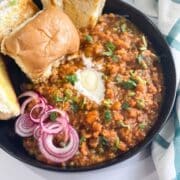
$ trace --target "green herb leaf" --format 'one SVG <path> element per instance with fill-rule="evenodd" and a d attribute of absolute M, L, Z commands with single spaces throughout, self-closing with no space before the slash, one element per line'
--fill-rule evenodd
<path fill-rule="evenodd" d="M 130 125 L 125 124 L 123 121 L 120 121 L 118 122 L 119 126 L 120 126 L 124 128 L 126 128 L 130 129 Z"/>
<path fill-rule="evenodd" d="M 137 61 L 140 65 L 143 60 L 144 62 L 144 58 L 142 54 L 139 54 L 137 57 Z"/>
<path fill-rule="evenodd" d="M 111 51 L 107 51 L 103 52 L 103 55 L 111 57 L 113 54 L 114 53 L 110 50 Z"/>
<path fill-rule="evenodd" d="M 139 128 L 142 130 L 144 130 L 147 125 L 145 122 L 143 122 L 139 124 Z"/>
<path fill-rule="evenodd" d="M 127 28 L 127 25 L 126 24 L 122 24 L 121 26 L 121 30 L 122 32 L 126 32 Z"/>
<path fill-rule="evenodd" d="M 103 54 L 103 55 L 111 57 L 113 57 L 115 49 L 116 49 L 116 46 L 111 42 L 107 42 L 105 45 L 106 50 Z"/>
<path fill-rule="evenodd" d="M 104 113 L 104 118 L 106 123 L 110 122 L 111 118 L 112 120 L 112 115 L 110 110 L 106 110 Z"/>
<path fill-rule="evenodd" d="M 103 102 L 106 107 L 110 107 L 112 105 L 112 101 L 109 99 L 105 99 L 104 102 Z"/>
<path fill-rule="evenodd" d="M 138 49 L 142 51 L 148 50 L 147 49 L 147 48 L 143 46 Z"/>
<path fill-rule="evenodd" d="M 129 91 L 128 94 L 128 96 L 132 97 L 136 95 L 137 94 L 133 91 Z"/>
<path fill-rule="evenodd" d="M 142 37 L 141 37 L 145 48 L 147 48 L 148 44 L 145 36 L 143 34 Z"/>
<path fill-rule="evenodd" d="M 86 98 L 84 97 L 81 102 L 81 106 L 80 104 L 81 109 L 85 109 L 84 108 L 86 104 Z"/>
<path fill-rule="evenodd" d="M 56 121 L 57 115 L 57 113 L 55 112 L 51 112 L 50 116 L 49 117 L 51 121 Z"/>
<path fill-rule="evenodd" d="M 121 107 L 123 109 L 121 110 L 126 110 L 130 108 L 130 106 L 128 102 L 124 102 Z"/>
<path fill-rule="evenodd" d="M 94 42 L 93 41 L 93 37 L 90 35 L 86 35 L 85 38 L 86 41 L 90 43 Z"/>
<path fill-rule="evenodd" d="M 76 102 L 72 102 L 71 105 L 71 109 L 74 111 L 72 112 L 77 112 L 79 110 L 79 106 Z"/>
<path fill-rule="evenodd" d="M 137 84 L 134 80 L 128 79 L 130 80 L 124 81 L 121 83 L 123 87 L 123 88 L 127 89 L 131 89 L 132 90 L 136 88 Z"/>
<path fill-rule="evenodd" d="M 105 45 L 106 49 L 113 51 L 115 51 L 116 47 L 112 42 L 107 42 Z"/>
<path fill-rule="evenodd" d="M 147 69 L 147 64 L 143 61 L 141 64 L 141 65 L 143 69 Z"/>
<path fill-rule="evenodd" d="M 137 61 L 140 66 L 141 64 L 141 67 L 144 67 L 142 68 L 147 69 L 147 64 L 145 63 L 143 55 L 141 55 L 141 54 L 137 56 Z"/>
<path fill-rule="evenodd" d="M 66 89 L 65 91 L 65 95 L 67 98 L 71 98 L 73 94 L 72 90 L 70 89 Z"/>
<path fill-rule="evenodd" d="M 136 74 L 135 70 L 130 70 L 129 73 L 131 77 L 134 77 Z"/>
<path fill-rule="evenodd" d="M 118 62 L 119 59 L 117 55 L 112 55 L 112 59 L 114 62 Z"/>
<path fill-rule="evenodd" d="M 120 145 L 120 140 L 118 136 L 115 141 L 115 146 L 118 150 Z"/>
<path fill-rule="evenodd" d="M 140 109 L 144 109 L 145 105 L 145 103 L 143 99 L 138 99 L 136 103 L 137 108 Z"/>
<path fill-rule="evenodd" d="M 103 136 L 99 136 L 99 143 L 103 146 L 108 146 L 109 144 L 108 140 Z"/>
<path fill-rule="evenodd" d="M 114 79 L 114 81 L 118 84 L 122 83 L 122 79 L 120 75 L 117 75 Z"/>
<path fill-rule="evenodd" d="M 139 83 L 146 84 L 146 80 L 143 80 L 140 76 L 136 76 L 136 80 L 138 84 Z"/>
<path fill-rule="evenodd" d="M 72 96 L 72 100 L 77 103 L 78 103 L 79 100 L 78 96 Z"/>
<path fill-rule="evenodd" d="M 119 28 L 117 27 L 113 27 L 113 31 L 117 32 L 118 30 L 119 32 Z"/>
<path fill-rule="evenodd" d="M 81 135 L 80 142 L 79 140 L 80 144 L 81 144 L 86 141 L 86 137 L 82 136 Z"/>
<path fill-rule="evenodd" d="M 74 83 L 78 81 L 78 80 L 77 76 L 74 74 L 66 76 L 66 80 L 72 84 L 72 85 L 76 84 Z"/>
<path fill-rule="evenodd" d="M 60 102 L 64 102 L 64 97 L 60 97 L 56 96 L 54 98 L 55 102 L 58 102 L 56 103 Z"/>

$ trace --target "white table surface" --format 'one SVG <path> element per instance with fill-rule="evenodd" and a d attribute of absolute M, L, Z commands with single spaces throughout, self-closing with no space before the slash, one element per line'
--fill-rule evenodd
<path fill-rule="evenodd" d="M 67 173 L 53 172 L 47 171 L 32 167 L 17 160 L 10 156 L 6 153 L 4 151 L 0 150 L 0 180 L 58 180 L 56 179 L 63 180 L 98 180 L 96 179 L 103 180 L 158 180 L 158 178 L 151 158 L 149 155 L 149 150 L 147 149 L 134 157 L 122 163 L 117 164 L 110 167 L 99 170 L 87 172 L 85 173 Z"/>
<path fill-rule="evenodd" d="M 134 157 L 122 163 L 120 163 L 104 169 L 82 173 L 60 173 L 47 171 L 32 167 L 17 160 L 10 156 L 2 150 L 0 148 L 0 180 L 58 180 L 56 179 L 63 180 L 97 180 L 95 179 L 107 180 L 158 180 L 158 178 L 152 159 L 150 155 L 150 148 L 147 148 L 147 149 L 140 153 Z M 133 0 L 128 0 L 131 4 Z"/>

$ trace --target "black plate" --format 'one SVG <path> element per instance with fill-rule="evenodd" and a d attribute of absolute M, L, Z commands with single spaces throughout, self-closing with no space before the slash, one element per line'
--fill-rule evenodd
<path fill-rule="evenodd" d="M 49 170 L 58 171 L 73 172 L 82 171 L 93 170 L 106 167 L 116 163 L 121 162 L 131 157 L 139 152 L 147 146 L 153 140 L 155 136 L 160 130 L 166 121 L 169 114 L 172 108 L 175 96 L 176 77 L 175 68 L 172 56 L 169 48 L 162 35 L 159 31 L 147 17 L 137 10 L 129 5 L 119 0 L 107 0 L 107 2 L 104 11 L 106 14 L 111 12 L 126 16 L 130 20 L 145 33 L 148 37 L 161 60 L 162 67 L 165 81 L 165 92 L 164 99 L 159 117 L 156 123 L 143 142 L 142 142 L 132 149 L 125 153 L 120 155 L 114 159 L 95 165 L 86 167 L 74 168 L 65 168 L 55 167 L 48 165 L 42 163 L 36 160 L 27 153 L 24 149 L 22 145 L 22 139 L 14 133 L 14 120 L 4 122 L 0 120 L 0 147 L 12 156 L 30 165 Z M 21 93 L 20 92 L 20 84 L 27 80 L 23 73 L 19 69 L 9 57 L 5 57 L 9 72 L 10 75 L 17 94 Z M 35 1 L 40 5 L 38 0 Z"/>

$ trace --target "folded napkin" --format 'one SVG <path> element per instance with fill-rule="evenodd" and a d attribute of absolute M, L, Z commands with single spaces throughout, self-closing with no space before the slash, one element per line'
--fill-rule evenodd
<path fill-rule="evenodd" d="M 180 76 L 180 0 L 134 0 L 134 5 L 139 9 L 145 13 L 152 18 L 157 17 L 157 24 L 160 30 L 164 35 L 171 49 L 175 62 L 177 74 L 177 91 L 176 101 L 172 112 L 167 123 L 156 138 L 152 144 L 152 148 L 151 150 L 154 163 L 160 180 L 180 180 L 180 86 L 179 82 Z M 178 87 L 179 83 L 179 89 Z"/>

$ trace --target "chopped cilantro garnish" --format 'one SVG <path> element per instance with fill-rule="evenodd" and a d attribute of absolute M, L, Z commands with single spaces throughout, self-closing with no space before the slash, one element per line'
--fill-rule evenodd
<path fill-rule="evenodd" d="M 64 102 L 64 97 L 60 97 L 56 96 L 54 98 L 55 102 L 58 102 L 56 103 L 60 102 Z"/>
<path fill-rule="evenodd" d="M 142 130 L 144 130 L 147 125 L 145 122 L 143 122 L 139 124 L 139 128 Z"/>
<path fill-rule="evenodd" d="M 66 89 L 65 92 L 65 96 L 68 98 L 72 97 L 73 93 L 71 89 Z"/>
<path fill-rule="evenodd" d="M 137 57 L 137 62 L 140 64 L 143 60 L 144 62 L 144 56 L 143 58 L 142 54 L 139 54 Z"/>
<path fill-rule="evenodd" d="M 136 103 L 137 108 L 139 109 L 143 109 L 145 107 L 145 103 L 143 99 L 138 99 Z"/>
<path fill-rule="evenodd" d="M 112 115 L 110 110 L 106 110 L 104 113 L 104 116 L 105 122 L 108 122 L 106 123 L 110 122 L 111 118 L 112 120 Z"/>
<path fill-rule="evenodd" d="M 118 136 L 115 141 L 115 146 L 118 150 L 120 145 L 120 140 Z"/>
<path fill-rule="evenodd" d="M 108 146 L 109 144 L 108 140 L 103 136 L 100 136 L 99 139 L 100 144 L 103 146 Z"/>
<path fill-rule="evenodd" d="M 118 122 L 119 126 L 120 126 L 124 128 L 126 128 L 130 129 L 130 125 L 125 124 L 123 121 L 120 121 Z"/>
<path fill-rule="evenodd" d="M 144 35 L 141 36 L 143 37 L 141 37 L 145 48 L 147 48 L 148 44 L 147 45 L 147 41 Z"/>
<path fill-rule="evenodd" d="M 90 35 L 86 35 L 85 38 L 86 41 L 90 43 L 94 42 L 93 41 L 93 37 Z"/>
<path fill-rule="evenodd" d="M 146 80 L 143 80 L 140 76 L 136 76 L 136 80 L 138 84 L 139 83 L 146 84 Z"/>
<path fill-rule="evenodd" d="M 108 50 L 115 51 L 116 47 L 112 42 L 107 42 L 105 45 L 106 49 Z"/>
<path fill-rule="evenodd" d="M 139 65 L 141 65 L 145 70 L 147 68 L 147 64 L 145 63 L 143 55 L 141 55 L 141 54 L 137 56 L 137 61 Z"/>
<path fill-rule="evenodd" d="M 124 32 L 126 32 L 127 28 L 127 25 L 125 24 L 123 24 L 119 27 L 121 27 L 121 31 Z"/>
<path fill-rule="evenodd" d="M 51 112 L 50 116 L 49 117 L 51 121 L 56 121 L 57 115 L 57 113 L 55 112 Z"/>
<path fill-rule="evenodd" d="M 113 55 L 112 58 L 112 59 L 114 62 L 118 62 L 119 59 L 117 55 Z"/>
<path fill-rule="evenodd" d="M 120 84 L 122 81 L 122 79 L 120 75 L 119 75 L 115 76 L 115 77 L 114 81 L 118 84 Z"/>
<path fill-rule="evenodd" d="M 86 137 L 82 136 L 81 135 L 80 142 L 79 140 L 80 144 L 81 144 L 86 141 Z"/>
<path fill-rule="evenodd" d="M 148 46 L 146 39 L 144 35 L 142 35 L 141 40 L 142 38 L 143 46 L 139 48 L 141 51 L 147 50 L 147 44 Z"/>
<path fill-rule="evenodd" d="M 105 99 L 104 102 L 103 102 L 106 107 L 110 107 L 111 104 L 112 106 L 112 101 L 109 99 Z"/>
<path fill-rule="evenodd" d="M 78 80 L 77 76 L 74 74 L 70 75 L 68 75 L 66 76 L 66 80 L 72 84 L 72 85 L 76 84 L 74 83 L 78 81 Z"/>
<path fill-rule="evenodd" d="M 74 111 L 72 112 L 77 112 L 79 110 L 79 106 L 76 102 L 72 102 L 71 105 L 71 109 Z"/>
<path fill-rule="evenodd" d="M 130 80 L 124 81 L 121 83 L 123 87 L 123 88 L 127 89 L 131 89 L 131 90 L 136 88 L 137 84 L 134 80 L 128 79 Z"/>
<path fill-rule="evenodd" d="M 121 107 L 124 111 L 125 110 L 129 109 L 130 106 L 128 102 L 124 102 Z"/>
<path fill-rule="evenodd" d="M 147 48 L 143 46 L 144 47 L 140 47 L 139 50 L 143 51 L 147 50 Z"/>
<path fill-rule="evenodd" d="M 136 93 L 133 91 L 129 91 L 128 94 L 128 96 L 133 97 L 131 96 L 135 96 Z"/>
<path fill-rule="evenodd" d="M 103 52 L 103 55 L 111 57 L 112 55 L 113 57 L 113 52 L 110 50 Z"/>
<path fill-rule="evenodd" d="M 77 103 L 78 103 L 79 99 L 79 97 L 77 96 L 72 96 L 72 100 Z"/>
<path fill-rule="evenodd" d="M 81 102 L 81 105 L 80 106 L 82 110 L 85 106 L 86 104 L 86 98 L 84 97 Z"/>
<path fill-rule="evenodd" d="M 106 51 L 102 54 L 109 57 L 111 57 L 114 61 L 116 59 L 117 61 L 117 57 L 115 54 L 114 56 L 114 52 L 116 48 L 116 46 L 111 42 L 107 42 L 105 45 Z"/>

